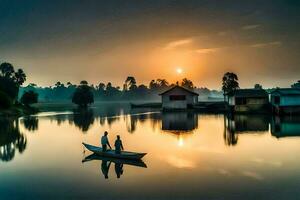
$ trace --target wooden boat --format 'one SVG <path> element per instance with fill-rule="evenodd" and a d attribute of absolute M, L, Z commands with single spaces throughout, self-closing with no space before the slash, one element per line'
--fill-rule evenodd
<path fill-rule="evenodd" d="M 116 155 L 115 150 L 108 149 L 107 151 L 103 152 L 101 147 L 99 147 L 91 145 L 85 143 L 81 143 L 85 146 L 85 148 L 94 153 L 100 156 L 107 157 L 122 159 L 137 160 L 139 160 L 147 154 L 145 153 L 137 153 L 133 152 L 123 151 L 119 154 L 117 154 Z"/>
<path fill-rule="evenodd" d="M 82 163 L 94 160 L 99 160 L 103 161 L 112 162 L 117 164 L 121 164 L 135 166 L 140 167 L 147 168 L 147 165 L 141 160 L 135 160 L 121 159 L 109 157 L 100 156 L 94 153 L 86 157 L 82 160 Z"/>

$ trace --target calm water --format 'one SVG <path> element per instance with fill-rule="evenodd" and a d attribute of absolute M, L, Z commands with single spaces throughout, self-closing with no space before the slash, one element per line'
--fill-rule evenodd
<path fill-rule="evenodd" d="M 163 113 L 153 110 L 130 110 L 127 106 L 107 104 L 84 113 L 70 111 L 62 112 L 48 112 L 42 113 L 37 116 L 15 119 L 0 118 L 0 199 L 52 199 L 56 198 L 64 199 L 68 198 L 77 199 L 232 199 L 294 199 L 299 198 L 300 172 L 300 117 L 272 118 L 267 116 L 243 115 L 228 117 L 221 115 L 209 115 L 190 113 Z M 82 142 L 98 145 L 102 134 L 106 129 L 109 133 L 111 144 L 119 133 L 127 150 L 148 153 L 143 160 L 147 168 L 133 165 L 111 163 L 99 160 L 81 161 L 91 153 L 87 151 L 83 152 Z"/>

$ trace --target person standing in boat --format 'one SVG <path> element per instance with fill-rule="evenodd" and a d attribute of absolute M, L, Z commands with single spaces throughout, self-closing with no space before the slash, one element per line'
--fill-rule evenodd
<path fill-rule="evenodd" d="M 107 150 L 107 146 L 109 146 L 110 149 L 112 149 L 109 142 L 108 137 L 107 138 L 108 133 L 109 132 L 105 131 L 103 137 L 102 135 L 101 140 L 102 150 L 105 151 Z"/>
<path fill-rule="evenodd" d="M 115 152 L 116 154 L 120 154 L 122 149 L 123 150 L 124 150 L 122 142 L 120 138 L 120 135 L 117 135 L 117 139 L 115 141 Z"/>

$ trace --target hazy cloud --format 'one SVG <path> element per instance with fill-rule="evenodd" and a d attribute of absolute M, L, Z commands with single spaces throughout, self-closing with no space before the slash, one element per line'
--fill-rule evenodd
<path fill-rule="evenodd" d="M 243 171 L 242 174 L 247 177 L 254 178 L 252 179 L 259 180 L 260 181 L 264 179 L 264 177 L 259 174 L 255 172 L 249 171 Z"/>
<path fill-rule="evenodd" d="M 195 50 L 196 53 L 203 54 L 214 53 L 220 50 L 222 48 L 202 48 L 204 49 L 199 49 Z"/>
<path fill-rule="evenodd" d="M 271 46 L 280 46 L 282 43 L 279 41 L 274 41 L 272 42 L 262 43 L 258 43 L 250 45 L 250 47 L 257 48 L 261 48 Z"/>
<path fill-rule="evenodd" d="M 250 30 L 255 29 L 261 27 L 261 25 L 257 24 L 251 24 L 253 25 L 248 25 L 242 26 L 242 28 L 240 29 L 245 30 Z"/>
<path fill-rule="evenodd" d="M 167 44 L 164 49 L 168 50 L 173 49 L 177 47 L 185 45 L 190 44 L 194 41 L 193 40 L 189 38 L 185 39 L 184 39 L 173 41 Z"/>

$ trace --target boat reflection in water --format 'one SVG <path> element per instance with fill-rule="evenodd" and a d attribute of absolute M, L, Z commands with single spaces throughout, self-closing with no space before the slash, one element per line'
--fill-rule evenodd
<path fill-rule="evenodd" d="M 83 163 L 90 161 L 101 161 L 101 168 L 102 174 L 103 174 L 105 179 L 108 179 L 108 176 L 111 164 L 114 163 L 115 172 L 118 179 L 119 178 L 123 175 L 124 169 L 123 170 L 124 165 L 128 165 L 138 167 L 147 168 L 147 165 L 141 160 L 133 160 L 123 159 L 113 158 L 101 156 L 95 154 L 91 154 L 83 159 L 82 162 Z"/>
<path fill-rule="evenodd" d="M 276 137 L 278 138 L 287 137 L 291 137 L 300 136 L 300 116 L 280 116 L 282 117 L 277 116 L 272 118 L 271 127 L 271 134 Z"/>

